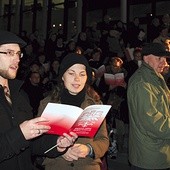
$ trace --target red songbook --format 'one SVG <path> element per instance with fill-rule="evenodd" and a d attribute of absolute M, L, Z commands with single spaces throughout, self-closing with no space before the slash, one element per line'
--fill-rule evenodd
<path fill-rule="evenodd" d="M 83 110 L 82 108 L 75 106 L 63 104 L 52 103 L 48 103 L 41 116 L 47 119 L 49 121 L 44 123 L 44 124 L 48 124 L 51 128 L 47 133 L 52 134 L 62 135 L 64 133 L 68 133 L 71 131 L 77 133 L 79 136 L 94 137 L 94 136 L 98 130 L 103 121 L 111 107 L 111 105 L 91 105 L 87 107 Z"/>

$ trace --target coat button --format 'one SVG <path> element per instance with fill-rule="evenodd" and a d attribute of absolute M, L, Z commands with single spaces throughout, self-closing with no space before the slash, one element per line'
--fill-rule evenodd
<path fill-rule="evenodd" d="M 21 148 L 21 151 L 24 151 L 25 149 L 25 147 Z"/>
<path fill-rule="evenodd" d="M 74 167 L 74 163 L 69 164 L 72 166 L 70 167 Z"/>

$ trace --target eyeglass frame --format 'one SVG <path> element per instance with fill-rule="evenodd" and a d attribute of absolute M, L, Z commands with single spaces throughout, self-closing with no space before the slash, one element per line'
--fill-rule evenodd
<path fill-rule="evenodd" d="M 0 51 L 0 54 L 7 54 L 5 55 L 10 56 L 13 57 L 16 53 L 18 55 L 20 59 L 23 57 L 23 53 L 19 51 L 15 53 L 14 50 L 10 50 L 8 51 L 4 52 L 6 51 Z"/>

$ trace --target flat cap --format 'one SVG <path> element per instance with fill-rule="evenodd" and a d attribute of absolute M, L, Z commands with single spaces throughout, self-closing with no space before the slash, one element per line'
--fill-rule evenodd
<path fill-rule="evenodd" d="M 170 52 L 166 50 L 165 46 L 159 43 L 149 43 L 145 45 L 144 45 L 141 52 L 142 52 L 143 57 L 144 56 L 152 54 L 152 55 L 162 57 L 170 57 Z"/>

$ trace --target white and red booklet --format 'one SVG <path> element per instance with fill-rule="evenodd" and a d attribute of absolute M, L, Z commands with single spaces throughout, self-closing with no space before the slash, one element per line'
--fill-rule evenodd
<path fill-rule="evenodd" d="M 124 73 L 120 73 L 112 74 L 106 73 L 105 72 L 104 77 L 106 84 L 113 86 L 117 86 L 122 85 L 123 82 L 124 84 Z"/>
<path fill-rule="evenodd" d="M 64 133 L 69 133 L 70 131 L 74 132 L 79 136 L 94 137 L 94 136 L 98 130 L 104 119 L 109 111 L 111 107 L 111 105 L 91 105 L 87 107 L 83 110 L 82 108 L 75 106 L 63 104 L 53 103 L 48 103 L 43 112 L 41 116 L 42 117 L 46 118 L 49 122 L 44 122 L 42 123 L 48 125 L 52 128 L 46 133 L 50 134 L 54 134 L 61 135 Z"/>

